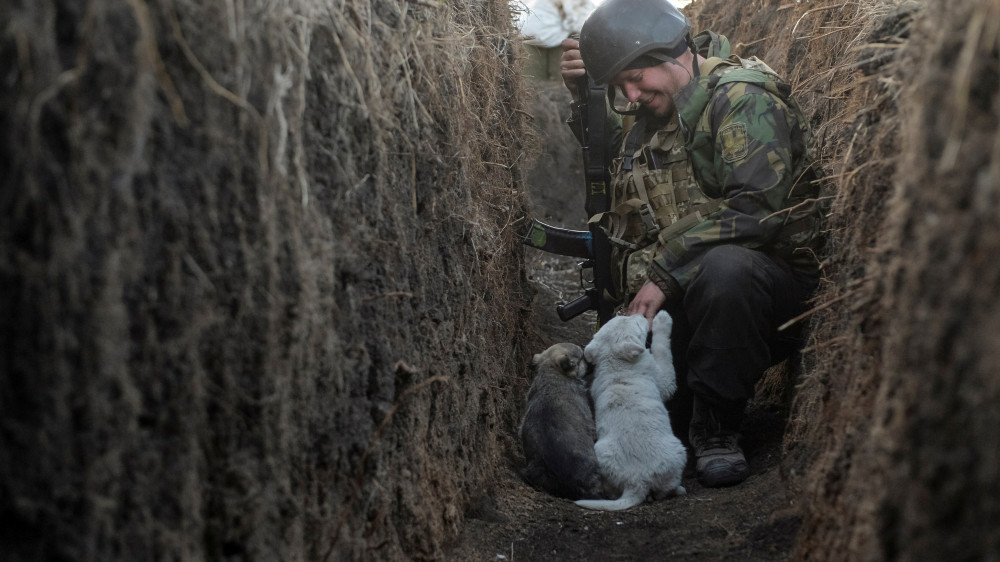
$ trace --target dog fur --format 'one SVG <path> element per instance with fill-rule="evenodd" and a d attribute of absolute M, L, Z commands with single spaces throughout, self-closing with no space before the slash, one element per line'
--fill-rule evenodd
<path fill-rule="evenodd" d="M 521 472 L 522 477 L 533 486 L 557 496 L 572 499 L 602 497 L 602 484 L 594 450 L 595 434 L 594 418 L 585 381 L 588 366 L 583 360 L 583 351 L 579 346 L 568 343 L 558 343 L 533 357 L 536 374 L 529 390 L 519 433 L 527 465 Z"/>
<path fill-rule="evenodd" d="M 641 315 L 615 317 L 604 325 L 585 348 L 584 354 L 587 361 L 594 365 L 595 373 L 591 391 L 595 406 L 597 441 L 594 448 L 602 476 L 608 485 L 623 490 L 618 500 L 579 500 L 576 504 L 589 509 L 614 511 L 627 509 L 644 502 L 649 496 L 656 500 L 686 493 L 681 481 L 687 458 L 686 449 L 673 432 L 664 402 L 676 391 L 676 379 L 670 348 L 671 316 L 662 310 L 655 316 L 652 327 L 652 342 L 649 350 L 645 345 L 650 322 Z"/>

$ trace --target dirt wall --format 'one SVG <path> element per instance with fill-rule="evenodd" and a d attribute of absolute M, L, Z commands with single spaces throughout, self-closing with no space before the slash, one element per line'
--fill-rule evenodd
<path fill-rule="evenodd" d="M 813 117 L 832 202 L 823 281 L 810 322 L 811 337 L 785 440 L 785 472 L 799 493 L 803 522 L 796 558 L 817 560 L 990 559 L 1000 550 L 997 493 L 1000 477 L 995 446 L 997 419 L 992 405 L 997 399 L 996 317 L 997 267 L 991 259 L 1000 238 L 996 230 L 998 171 L 998 15 L 996 2 L 971 0 L 957 2 L 751 3 L 736 9 L 720 1 L 695 4 L 700 23 L 731 30 L 730 36 L 795 80 L 796 91 Z"/>
<path fill-rule="evenodd" d="M 861 292 L 878 298 L 856 301 L 852 307 L 872 352 L 851 362 L 853 375 L 867 382 L 862 392 L 844 393 L 844 405 L 857 401 L 870 406 L 863 412 L 847 406 L 841 414 L 824 413 L 835 429 L 853 430 L 813 468 L 811 492 L 816 513 L 801 540 L 804 553 L 820 545 L 866 559 L 990 559 L 1000 554 L 997 492 L 1000 487 L 996 447 L 997 413 L 991 406 L 998 398 L 996 311 L 997 267 L 993 260 L 1000 237 L 996 227 L 1000 157 L 997 147 L 1000 71 L 1000 15 L 996 2 L 927 3 L 913 17 L 912 34 L 892 65 L 877 74 L 891 93 L 898 118 L 884 121 L 884 134 L 895 136 L 896 154 L 887 153 L 894 172 L 881 217 L 879 236 L 871 245 Z M 844 529 L 832 532 L 829 522 L 839 521 Z M 843 374 L 828 368 L 830 379 Z"/>
<path fill-rule="evenodd" d="M 485 492 L 505 458 L 523 384 L 524 276 L 516 225 L 523 213 L 522 170 L 529 134 L 508 7 L 502 1 L 247 1 L 43 0 L 1 3 L 0 174 L 0 349 L 0 549 L 8 560 L 309 559 L 433 558 L 461 523 L 466 504 Z"/>

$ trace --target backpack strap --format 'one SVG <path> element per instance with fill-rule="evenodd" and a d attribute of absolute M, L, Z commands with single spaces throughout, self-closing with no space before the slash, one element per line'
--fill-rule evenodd
<path fill-rule="evenodd" d="M 705 58 L 717 57 L 725 59 L 729 57 L 731 53 L 730 43 L 726 37 L 711 31 L 704 31 L 693 37 L 693 42 L 698 52 L 698 54 Z"/>

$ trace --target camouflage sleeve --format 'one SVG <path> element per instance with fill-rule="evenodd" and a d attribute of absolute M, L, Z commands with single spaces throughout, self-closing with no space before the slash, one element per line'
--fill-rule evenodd
<path fill-rule="evenodd" d="M 679 287 L 686 288 L 699 269 L 702 256 L 714 246 L 734 244 L 750 248 L 760 248 L 773 239 L 782 226 L 783 219 L 773 214 L 780 210 L 796 178 L 792 176 L 793 158 L 798 157 L 798 129 L 786 104 L 776 96 L 756 86 L 744 83 L 730 83 L 717 89 L 706 111 L 711 111 L 712 138 L 701 147 L 692 146 L 692 161 L 700 173 L 700 185 L 709 197 L 723 199 L 722 205 L 702 222 L 666 243 L 661 253 L 654 259 L 649 272 L 650 279 L 662 286 L 666 277 L 674 279 Z"/>

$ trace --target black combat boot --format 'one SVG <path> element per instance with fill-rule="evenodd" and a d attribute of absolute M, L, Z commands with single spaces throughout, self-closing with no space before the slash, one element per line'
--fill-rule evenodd
<path fill-rule="evenodd" d="M 719 487 L 735 485 L 745 480 L 749 476 L 750 471 L 743 452 L 739 446 L 738 422 L 727 421 L 706 403 L 696 396 L 688 435 L 696 457 L 696 469 L 699 482 L 706 487 Z"/>

